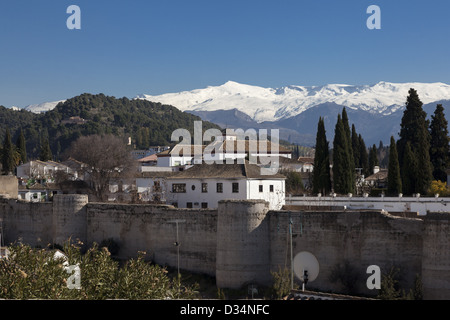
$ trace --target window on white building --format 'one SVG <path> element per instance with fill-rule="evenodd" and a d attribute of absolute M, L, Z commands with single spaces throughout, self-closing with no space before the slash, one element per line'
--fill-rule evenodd
<path fill-rule="evenodd" d="M 217 183 L 216 188 L 217 193 L 223 193 L 223 183 Z"/>
<path fill-rule="evenodd" d="M 274 186 L 272 185 L 270 185 L 270 192 L 274 192 Z"/>
<path fill-rule="evenodd" d="M 232 183 L 232 192 L 235 193 L 239 193 L 239 183 Z"/>
<path fill-rule="evenodd" d="M 259 192 L 263 192 L 263 185 L 259 185 Z"/>
<path fill-rule="evenodd" d="M 206 183 L 202 183 L 202 193 L 207 193 L 208 191 L 208 184 Z"/>
<path fill-rule="evenodd" d="M 186 184 L 172 184 L 172 192 L 175 193 L 186 193 Z"/>

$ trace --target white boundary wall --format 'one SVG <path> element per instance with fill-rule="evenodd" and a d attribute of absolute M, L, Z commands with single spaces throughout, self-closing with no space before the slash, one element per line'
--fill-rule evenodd
<path fill-rule="evenodd" d="M 403 197 L 386 197 L 382 196 L 378 197 L 353 197 L 349 196 L 345 197 L 326 197 L 322 196 L 310 197 L 296 197 L 286 196 L 286 205 L 311 206 L 320 206 L 345 207 L 348 209 L 375 209 L 384 210 L 388 212 L 418 212 L 419 215 L 426 215 L 428 211 L 431 212 L 450 212 L 450 198 L 448 197 Z"/>

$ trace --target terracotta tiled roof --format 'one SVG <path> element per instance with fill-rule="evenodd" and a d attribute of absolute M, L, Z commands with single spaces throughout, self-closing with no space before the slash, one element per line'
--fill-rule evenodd
<path fill-rule="evenodd" d="M 146 162 L 157 161 L 157 156 L 158 155 L 154 154 L 137 160 L 139 162 Z"/>
<path fill-rule="evenodd" d="M 387 179 L 388 174 L 388 170 L 386 169 L 381 169 L 380 171 L 367 177 L 365 180 L 372 181 L 370 180 L 378 181 Z"/>
<path fill-rule="evenodd" d="M 166 178 L 171 177 L 177 174 L 179 172 L 169 171 L 149 171 L 147 172 L 141 172 L 135 177 L 140 178 Z"/>
<path fill-rule="evenodd" d="M 204 145 L 186 145 L 184 146 L 180 144 L 176 144 L 172 149 L 168 150 L 166 150 L 157 154 L 157 157 L 167 157 L 176 155 L 177 156 L 185 156 L 184 151 L 187 150 L 190 152 L 189 156 L 194 156 L 197 149 L 200 149 L 201 151 L 200 155 L 202 155 L 203 151 L 206 146 Z"/>
<path fill-rule="evenodd" d="M 312 163 L 313 165 L 314 161 L 314 158 L 312 157 L 299 157 L 298 160 L 299 162 L 304 163 Z"/>
<path fill-rule="evenodd" d="M 261 173 L 261 170 L 265 170 L 258 166 L 245 161 L 243 164 L 238 163 L 228 164 L 225 162 L 222 164 L 206 164 L 206 163 L 195 165 L 190 168 L 175 174 L 170 178 L 174 179 L 213 178 L 231 179 L 236 178 L 261 179 L 285 179 L 285 176 L 281 174 L 266 175 Z"/>

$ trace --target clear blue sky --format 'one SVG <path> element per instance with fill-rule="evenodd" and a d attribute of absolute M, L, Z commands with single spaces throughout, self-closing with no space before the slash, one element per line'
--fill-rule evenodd
<path fill-rule="evenodd" d="M 69 98 L 85 92 L 132 98 L 140 93 L 157 94 L 187 90 L 222 84 L 229 80 L 267 87 L 278 87 L 286 85 L 321 85 L 330 83 L 371 84 L 381 81 L 398 82 L 450 82 L 450 0 L 389 0 L 220 0 L 131 0 L 127 1 L 109 0 L 17 0 L 11 1 L 1 0 L 0 8 L 0 105 L 22 107 L 32 104 Z M 70 30 L 66 28 L 67 7 L 74 4 L 81 8 L 81 30 Z M 366 27 L 367 7 L 374 4 L 381 8 L 381 30 L 370 30 Z"/>

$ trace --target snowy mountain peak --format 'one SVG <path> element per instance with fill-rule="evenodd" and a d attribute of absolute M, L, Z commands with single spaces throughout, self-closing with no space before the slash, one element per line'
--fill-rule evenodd
<path fill-rule="evenodd" d="M 327 84 L 320 86 L 308 86 L 290 85 L 277 88 L 267 88 L 253 85 L 243 84 L 233 81 L 228 81 L 218 86 L 209 86 L 202 89 L 157 95 L 139 94 L 134 99 L 142 99 L 172 105 L 183 111 L 204 111 L 231 110 L 236 109 L 247 115 L 253 120 L 259 122 L 282 120 L 298 115 L 311 108 L 326 103 L 331 103 L 357 110 L 363 110 L 375 114 L 388 115 L 404 107 L 410 87 L 416 89 L 422 102 L 426 104 L 442 100 L 450 100 L 450 85 L 441 82 L 431 83 L 412 82 L 408 83 L 394 83 L 382 81 L 372 85 Z M 54 109 L 58 103 L 66 101 L 61 100 L 27 106 L 25 109 L 35 113 L 45 112 Z"/>
<path fill-rule="evenodd" d="M 66 101 L 67 100 L 59 100 L 59 101 L 40 103 L 42 104 L 36 104 L 30 105 L 24 108 L 24 109 L 34 113 L 41 113 L 49 111 L 54 109 L 58 104 L 62 102 L 62 103 Z"/>
<path fill-rule="evenodd" d="M 328 84 L 321 86 L 303 86 L 291 85 L 278 88 L 266 88 L 244 84 L 232 81 L 228 81 L 220 86 L 210 86 L 206 88 L 176 93 L 169 93 L 155 96 L 147 95 L 140 95 L 135 98 L 173 105 L 183 111 L 211 111 L 236 109 L 248 115 L 254 120 L 258 122 L 278 120 L 295 116 L 312 107 L 325 103 L 331 102 L 354 109 L 364 110 L 372 113 L 389 114 L 404 106 L 410 88 L 416 89 L 423 104 L 450 99 L 450 85 L 443 83 L 420 83 L 416 82 L 406 83 L 393 83 L 382 81 L 373 85 Z"/>

